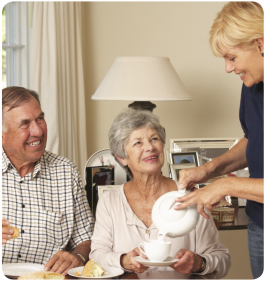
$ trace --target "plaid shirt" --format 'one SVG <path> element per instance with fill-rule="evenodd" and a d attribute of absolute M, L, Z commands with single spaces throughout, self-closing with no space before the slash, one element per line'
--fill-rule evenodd
<path fill-rule="evenodd" d="M 92 233 L 94 228 L 94 219 L 91 213 L 85 193 L 85 191 L 82 187 L 81 179 L 79 171 L 73 163 L 67 159 L 46 151 L 36 164 L 33 172 L 22 178 L 10 161 L 2 148 L 2 218 L 9 220 L 12 226 L 17 227 L 20 231 L 20 237 L 13 240 L 9 240 L 6 244 L 2 246 L 2 263 L 32 263 L 45 264 L 49 259 L 53 255 L 58 251 L 67 248 L 72 250 L 79 244 L 87 240 L 91 240 Z"/>

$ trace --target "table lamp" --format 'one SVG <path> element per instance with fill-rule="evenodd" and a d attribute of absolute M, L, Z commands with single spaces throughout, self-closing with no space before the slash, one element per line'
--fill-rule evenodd
<path fill-rule="evenodd" d="M 128 105 L 133 108 L 154 111 L 152 110 L 157 106 L 149 101 L 165 101 L 188 100 L 192 100 L 192 98 L 184 86 L 181 80 L 172 65 L 169 58 L 165 57 L 117 57 L 105 77 L 92 97 L 93 100 L 111 100 L 136 101 Z"/>

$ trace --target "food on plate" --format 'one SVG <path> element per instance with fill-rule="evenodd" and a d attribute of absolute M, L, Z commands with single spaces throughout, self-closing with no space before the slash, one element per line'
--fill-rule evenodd
<path fill-rule="evenodd" d="M 95 260 L 91 259 L 86 263 L 82 271 L 83 276 L 88 277 L 96 277 L 101 276 L 105 274 L 108 274 L 105 269 L 98 264 Z"/>
<path fill-rule="evenodd" d="M 14 232 L 11 239 L 15 239 L 19 237 L 20 236 L 19 229 L 15 227 L 11 226 L 8 226 L 8 227 L 13 229 L 14 231 Z"/>
<path fill-rule="evenodd" d="M 74 275 L 77 276 L 81 276 L 82 274 L 81 275 L 80 271 L 76 271 Z"/>
<path fill-rule="evenodd" d="M 18 276 L 18 280 L 61 280 L 65 279 L 65 276 L 61 274 L 52 272 L 44 271 L 36 271 L 38 272 L 33 272 L 27 273 L 19 277 Z"/>

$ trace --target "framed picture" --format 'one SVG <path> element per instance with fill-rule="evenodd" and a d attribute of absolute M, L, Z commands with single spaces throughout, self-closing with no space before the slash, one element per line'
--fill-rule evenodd
<path fill-rule="evenodd" d="M 102 196 L 104 192 L 109 191 L 112 189 L 119 187 L 121 185 L 113 185 L 109 186 L 105 185 L 107 186 L 98 186 L 98 199 Z"/>
<path fill-rule="evenodd" d="M 215 158 L 223 154 L 229 150 L 235 145 L 236 145 L 239 140 L 238 138 L 194 138 L 186 139 L 182 138 L 184 139 L 170 139 L 170 150 L 179 151 L 183 151 L 187 150 L 192 151 L 196 148 L 200 148 L 200 164 L 203 164 L 210 161 Z"/>
<path fill-rule="evenodd" d="M 196 163 L 183 163 L 179 164 L 170 164 L 170 170 L 171 178 L 176 181 L 180 180 L 179 179 L 179 171 L 183 169 L 192 168 L 190 167 L 195 167 L 197 166 Z"/>
<path fill-rule="evenodd" d="M 86 167 L 86 182 L 85 189 L 87 194 L 87 198 L 94 217 L 98 200 L 98 186 L 101 185 L 114 185 L 114 166 L 97 166 L 93 167 Z"/>
<path fill-rule="evenodd" d="M 196 151 L 177 152 L 170 151 L 170 164 L 195 164 L 195 166 L 199 166 L 200 165 L 199 160 L 198 152 Z"/>

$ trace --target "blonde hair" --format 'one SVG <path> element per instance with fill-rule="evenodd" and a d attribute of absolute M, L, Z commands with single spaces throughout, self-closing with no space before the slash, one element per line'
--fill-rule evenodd
<path fill-rule="evenodd" d="M 261 5 L 255 2 L 228 2 L 218 14 L 215 20 L 209 33 L 210 35 L 210 39 L 209 41 L 213 52 L 215 56 L 221 56 L 221 48 L 232 48 L 238 46 L 249 50 L 255 39 L 262 38 L 264 37 L 264 13 Z"/>

